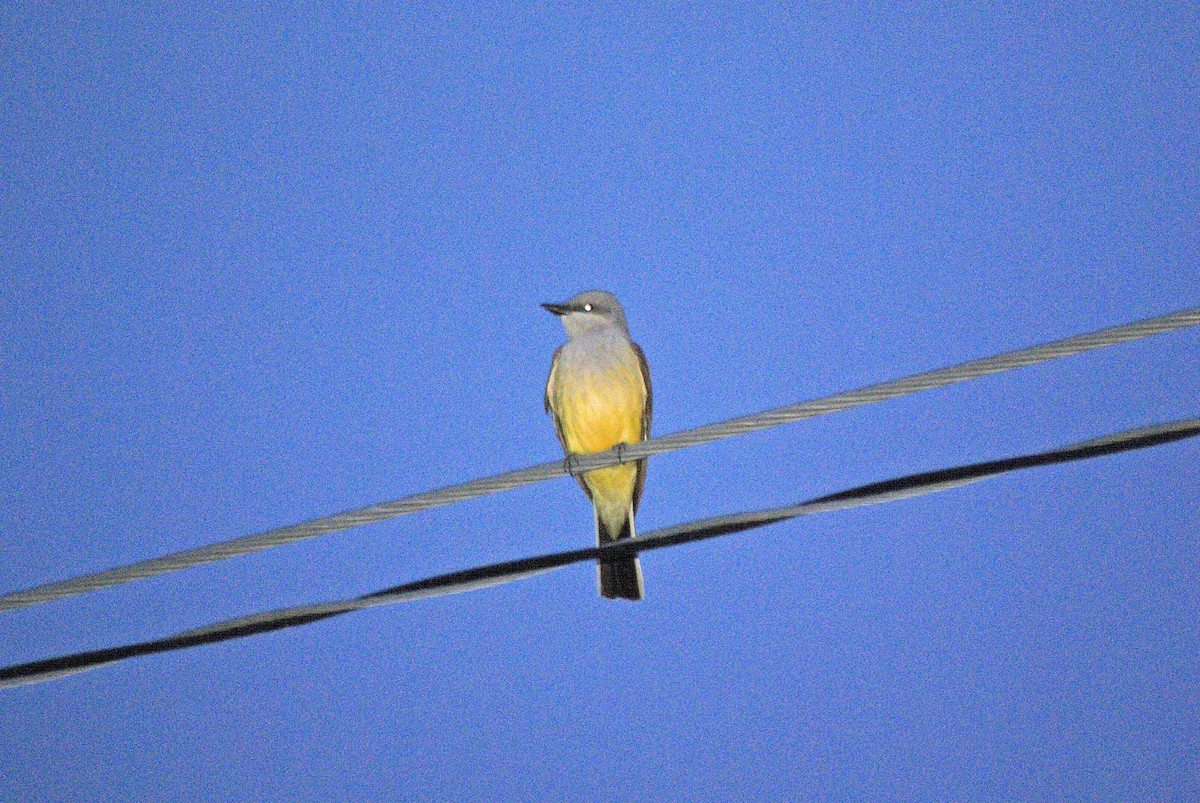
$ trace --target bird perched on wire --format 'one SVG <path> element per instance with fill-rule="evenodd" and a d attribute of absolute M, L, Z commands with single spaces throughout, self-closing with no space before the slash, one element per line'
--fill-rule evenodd
<path fill-rule="evenodd" d="M 553 417 L 556 433 L 566 455 L 589 454 L 607 450 L 620 443 L 633 443 L 649 437 L 652 407 L 652 393 L 648 365 L 642 349 L 630 339 L 622 307 L 613 293 L 591 289 L 560 303 L 544 303 L 543 308 L 560 317 L 568 338 L 554 353 L 545 391 L 545 408 Z M 646 474 L 646 459 L 629 464 L 620 464 L 588 471 L 576 477 L 594 507 L 597 546 L 635 536 L 634 521 Z M 640 600 L 644 592 L 639 560 L 636 556 L 598 561 L 598 587 L 602 597 Z"/>

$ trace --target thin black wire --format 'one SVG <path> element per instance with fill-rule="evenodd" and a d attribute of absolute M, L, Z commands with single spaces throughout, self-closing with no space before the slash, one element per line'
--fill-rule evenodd
<path fill-rule="evenodd" d="M 1200 416 L 1179 421 L 1133 429 L 1048 451 L 915 474 L 865 485 L 789 506 L 722 516 L 662 528 L 639 537 L 595 547 L 548 554 L 472 568 L 410 582 L 354 598 L 292 607 L 247 615 L 154 640 L 18 664 L 0 669 L 0 688 L 40 682 L 130 658 L 198 646 L 303 625 L 355 611 L 410 600 L 451 594 L 513 581 L 572 564 L 604 557 L 613 558 L 709 539 L 768 525 L 803 515 L 885 502 L 944 490 L 1018 470 L 1086 459 L 1154 446 L 1200 435 Z"/>
<path fill-rule="evenodd" d="M 924 390 L 1169 331 L 1200 324 L 1200 308 L 1191 308 L 926 372 L 670 434 L 634 444 L 623 444 L 604 452 L 548 462 L 270 530 L 0 595 L 0 612 L 7 611 L 265 549 L 452 502 L 640 458 L 884 400 Z"/>

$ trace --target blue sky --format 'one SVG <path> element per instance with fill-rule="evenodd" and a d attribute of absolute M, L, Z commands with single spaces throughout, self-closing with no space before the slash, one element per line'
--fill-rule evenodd
<path fill-rule="evenodd" d="M 4 11 L 0 60 L 0 430 L 0 589 L 11 590 L 558 457 L 541 390 L 562 327 L 537 305 L 595 286 L 616 292 L 653 371 L 657 434 L 1200 303 L 1200 17 L 1186 5 L 1042 6 L 612 6 L 578 9 L 483 6 L 128 11 L 120 6 Z M 823 516 L 643 557 L 647 600 L 634 606 L 597 599 L 592 567 L 575 567 L 495 589 L 386 608 L 286 632 L 140 660 L 5 693 L 0 712 L 0 797 L 19 799 L 936 799 L 1193 799 L 1200 784 L 1200 556 L 1195 443 L 1027 472 L 929 497 Z M 1199 332 L 1185 331 L 652 459 L 639 528 L 794 501 L 893 475 L 1006 456 L 1197 412 Z M 354 594 L 467 565 L 589 544 L 592 514 L 575 483 L 564 479 L 3 616 L 0 664 L 148 638 L 250 611 Z"/>

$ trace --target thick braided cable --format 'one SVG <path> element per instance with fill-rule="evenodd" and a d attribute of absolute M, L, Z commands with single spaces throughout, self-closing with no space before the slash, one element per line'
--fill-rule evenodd
<path fill-rule="evenodd" d="M 884 400 L 924 390 L 1199 324 L 1200 308 L 1191 308 L 943 368 L 673 433 L 591 455 L 581 455 L 503 473 L 225 541 L 0 595 L 0 612 L 11 610 L 298 541 L 432 507 L 562 476 L 611 465 Z"/>

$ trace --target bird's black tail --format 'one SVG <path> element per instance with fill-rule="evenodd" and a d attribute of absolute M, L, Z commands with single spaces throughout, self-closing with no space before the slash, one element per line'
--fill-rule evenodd
<path fill-rule="evenodd" d="M 634 557 L 598 562 L 598 585 L 601 596 L 612 599 L 640 600 L 643 595 L 643 582 L 640 568 L 639 559 Z M 613 541 L 633 537 L 633 514 L 631 508 L 615 536 L 607 527 L 597 513 L 596 520 L 597 546 Z"/>

